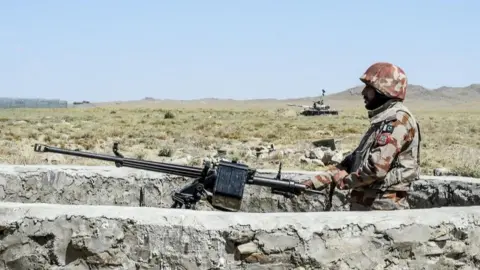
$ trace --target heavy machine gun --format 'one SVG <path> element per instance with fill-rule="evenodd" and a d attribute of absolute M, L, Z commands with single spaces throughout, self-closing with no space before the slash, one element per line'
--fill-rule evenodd
<path fill-rule="evenodd" d="M 249 184 L 270 187 L 272 193 L 282 195 L 289 198 L 304 193 L 320 193 L 320 191 L 310 189 L 306 186 L 295 181 L 281 178 L 281 164 L 280 164 L 278 173 L 275 178 L 271 178 L 260 176 L 256 176 L 256 169 L 249 168 L 247 165 L 231 161 L 221 161 L 217 163 L 206 162 L 203 168 L 129 158 L 124 157 L 118 150 L 118 143 L 114 143 L 113 148 L 114 156 L 83 151 L 65 149 L 39 144 L 34 145 L 34 152 L 47 152 L 114 162 L 117 167 L 126 167 L 163 173 L 192 178 L 196 179 L 173 194 L 172 198 L 174 202 L 171 208 L 178 208 L 195 209 L 196 204 L 204 195 L 214 208 L 224 211 L 239 211 L 243 196 L 245 185 Z"/>

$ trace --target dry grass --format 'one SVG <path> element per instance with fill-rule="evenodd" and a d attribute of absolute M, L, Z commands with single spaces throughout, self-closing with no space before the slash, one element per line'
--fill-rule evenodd
<path fill-rule="evenodd" d="M 345 105 L 341 115 L 336 117 L 304 117 L 296 115 L 296 109 L 279 103 L 272 103 L 264 108 L 235 105 L 235 109 L 214 109 L 210 107 L 199 108 L 191 107 L 167 109 L 160 103 L 139 108 L 117 107 L 57 109 L 16 109 L 0 111 L 0 162 L 12 164 L 44 164 L 48 163 L 90 165 L 114 165 L 101 161 L 50 154 L 35 153 L 32 148 L 34 143 L 43 143 L 53 146 L 86 150 L 100 153 L 113 154 L 111 150 L 114 141 L 119 141 L 120 149 L 126 156 L 151 160 L 176 162 L 182 159 L 192 165 L 200 165 L 203 158 L 215 155 L 219 148 L 227 148 L 230 159 L 236 157 L 252 166 L 259 168 L 274 168 L 282 160 L 285 169 L 322 169 L 299 163 L 299 157 L 303 155 L 305 149 L 312 148 L 311 142 L 318 139 L 331 138 L 342 139 L 341 146 L 342 151 L 352 150 L 368 126 L 368 120 L 364 109 L 357 103 L 353 106 Z M 434 167 L 447 167 L 456 170 L 463 175 L 480 177 L 478 166 L 480 162 L 480 110 L 451 108 L 434 111 L 432 106 L 411 106 L 421 124 L 423 133 L 422 156 L 423 174 L 430 174 Z M 278 149 L 290 149 L 287 151 L 257 159 L 251 149 L 260 145 L 268 145 L 273 144 Z"/>

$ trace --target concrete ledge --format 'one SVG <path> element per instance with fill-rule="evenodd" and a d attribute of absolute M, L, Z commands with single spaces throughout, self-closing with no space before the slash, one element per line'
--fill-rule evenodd
<path fill-rule="evenodd" d="M 1 165 L 0 170 L 0 200 L 7 202 L 69 204 L 140 206 L 140 189 L 144 190 L 144 202 L 145 206 L 168 208 L 172 203 L 171 194 L 194 179 L 172 176 L 158 173 L 127 168 L 117 168 L 113 166 L 35 166 Z M 409 198 L 412 208 L 427 208 L 449 206 L 463 206 L 480 205 L 480 179 L 448 176 L 440 177 L 436 176 L 422 176 L 421 180 L 416 182 L 413 186 L 414 191 Z M 248 212 L 307 212 L 324 211 L 327 195 L 303 195 L 292 199 L 288 199 L 276 194 L 271 194 L 269 188 L 249 185 L 246 189 L 241 211 Z M 338 191 L 334 194 L 332 211 L 342 211 L 348 209 L 348 191 Z M 298 171 L 294 172 L 284 172 L 284 177 L 296 180 L 301 180 L 314 172 Z M 258 173 L 265 176 L 275 177 L 276 171 L 263 170 Z M 208 203 L 200 203 L 197 209 L 208 210 L 213 210 Z"/>
<path fill-rule="evenodd" d="M 480 269 L 480 207 L 460 207 L 395 211 L 358 212 L 288 213 L 236 213 L 167 209 L 148 207 L 94 206 L 80 205 L 75 206 L 42 204 L 0 203 L 0 227 L 2 234 L 0 241 L 0 268 L 5 269 L 214 269 L 422 269 Z"/>

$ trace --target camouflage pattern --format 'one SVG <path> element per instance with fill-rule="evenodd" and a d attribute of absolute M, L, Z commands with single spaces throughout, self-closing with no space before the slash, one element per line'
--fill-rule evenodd
<path fill-rule="evenodd" d="M 390 101 L 375 110 L 369 111 L 371 126 L 362 139 L 360 145 L 352 153 L 352 157 L 348 158 L 349 164 L 344 164 L 351 173 L 348 176 L 344 181 L 346 186 L 352 188 L 367 186 L 371 188 L 384 190 L 388 189 L 393 190 L 407 190 L 410 182 L 419 178 L 420 173 L 419 164 L 419 153 L 418 149 L 420 140 L 420 136 L 418 124 L 410 112 L 402 102 Z"/>
<path fill-rule="evenodd" d="M 326 171 L 322 171 L 317 174 L 310 179 L 311 186 L 316 189 L 318 190 L 323 189 L 327 187 L 332 183 L 337 184 L 337 183 L 341 185 L 342 181 L 340 181 L 348 175 L 348 174 L 345 170 L 332 166 L 330 166 Z"/>
<path fill-rule="evenodd" d="M 388 97 L 403 100 L 405 99 L 407 86 L 407 78 L 405 72 L 399 67 L 390 63 L 379 62 L 374 64 L 370 66 L 360 78 L 361 81 L 370 86 L 371 86 L 381 93 Z"/>
<path fill-rule="evenodd" d="M 409 110 L 399 101 L 391 100 L 378 108 L 369 112 L 371 126 L 362 138 L 358 147 L 337 166 L 315 176 L 310 181 L 314 188 L 321 189 L 333 183 L 340 189 L 352 189 L 352 210 L 360 210 L 401 209 L 408 208 L 406 196 L 411 182 L 419 178 L 420 173 L 419 164 L 419 154 L 420 132 L 418 124 Z"/>

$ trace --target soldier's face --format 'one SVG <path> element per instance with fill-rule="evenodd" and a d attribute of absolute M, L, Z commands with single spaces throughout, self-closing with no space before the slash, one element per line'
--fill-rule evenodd
<path fill-rule="evenodd" d="M 367 85 L 362 91 L 362 93 L 364 100 L 365 105 L 367 105 L 375 99 L 376 94 L 376 90 L 370 86 Z"/>

